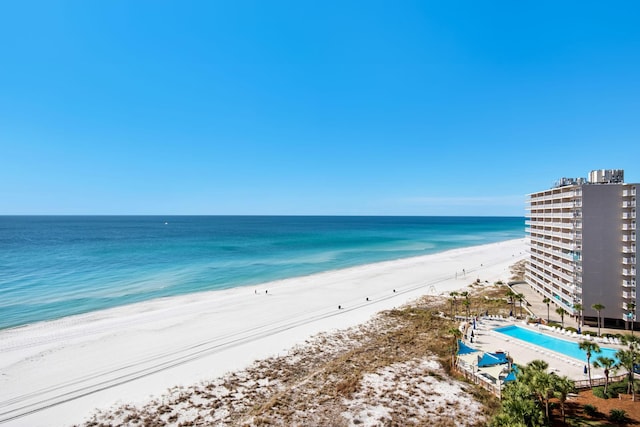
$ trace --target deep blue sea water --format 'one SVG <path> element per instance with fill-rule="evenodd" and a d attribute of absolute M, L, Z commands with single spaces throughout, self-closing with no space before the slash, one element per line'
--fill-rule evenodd
<path fill-rule="evenodd" d="M 376 262 L 434 253 L 450 249 L 524 237 L 524 217 L 330 217 L 206 216 L 0 216 L 0 329 L 162 297 L 242 286 Z"/>

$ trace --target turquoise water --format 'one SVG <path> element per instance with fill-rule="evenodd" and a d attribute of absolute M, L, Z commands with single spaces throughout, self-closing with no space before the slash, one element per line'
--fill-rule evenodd
<path fill-rule="evenodd" d="M 182 216 L 172 217 L 150 216 L 0 216 L 0 329 L 162 297 L 243 286 L 376 262 L 434 253 L 450 249 L 524 237 L 524 218 L 504 217 L 278 217 L 256 216 Z"/>
<path fill-rule="evenodd" d="M 516 325 L 512 325 L 495 329 L 495 331 L 509 336 L 565 355 L 581 361 L 586 361 L 586 352 L 580 349 L 578 343 L 557 338 L 542 333 L 529 330 Z M 611 358 L 617 361 L 615 354 L 617 350 L 611 348 L 601 347 L 601 353 L 592 354 L 592 359 L 602 356 Z"/>

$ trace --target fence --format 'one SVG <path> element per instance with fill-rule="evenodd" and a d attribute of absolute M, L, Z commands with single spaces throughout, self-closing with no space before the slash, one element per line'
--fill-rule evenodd
<path fill-rule="evenodd" d="M 495 384 L 491 382 L 483 376 L 478 374 L 477 372 L 466 369 L 457 362 L 453 369 L 469 381 L 487 390 L 499 398 L 501 397 L 501 384 Z M 590 383 L 588 379 L 582 380 L 574 380 L 574 385 L 577 390 L 586 389 L 595 386 L 603 386 L 606 382 L 606 378 L 598 377 L 600 378 L 593 378 Z M 609 383 L 619 382 L 625 379 L 629 374 L 621 374 L 619 375 L 609 377 Z"/>
<path fill-rule="evenodd" d="M 574 381 L 574 385 L 576 389 L 584 389 L 589 388 L 592 386 L 603 386 L 606 382 L 606 378 L 600 378 L 595 378 L 591 380 L 591 385 L 588 379 L 582 380 L 578 380 Z M 620 374 L 622 375 L 613 376 L 609 377 L 609 383 L 618 382 L 623 380 L 629 374 Z"/>
<path fill-rule="evenodd" d="M 499 398 L 501 397 L 501 388 L 499 383 L 495 384 L 491 382 L 486 378 L 482 376 L 475 372 L 467 370 L 458 364 L 454 365 L 454 370 L 456 371 L 466 379 L 471 382 L 481 387 L 490 392 Z"/>

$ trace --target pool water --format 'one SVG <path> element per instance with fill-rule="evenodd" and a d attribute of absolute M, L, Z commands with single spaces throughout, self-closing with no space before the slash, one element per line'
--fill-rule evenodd
<path fill-rule="evenodd" d="M 558 338 L 514 325 L 511 325 L 495 329 L 495 331 L 503 334 L 547 349 L 581 361 L 586 361 L 586 352 L 580 349 L 578 343 Z M 617 362 L 618 360 L 615 356 L 617 350 L 611 348 L 601 347 L 601 353 L 592 353 L 591 359 L 594 360 L 599 356 L 603 356 L 611 358 Z"/>

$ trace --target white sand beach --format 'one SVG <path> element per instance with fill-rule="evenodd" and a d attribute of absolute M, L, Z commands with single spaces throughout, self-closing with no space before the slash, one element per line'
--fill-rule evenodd
<path fill-rule="evenodd" d="M 36 426 L 66 425 L 83 422 L 97 408 L 107 409 L 118 402 L 142 402 L 175 385 L 185 385 L 216 377 L 232 370 L 243 368 L 255 360 L 279 354 L 317 333 L 356 325 L 367 320 L 377 312 L 402 305 L 425 294 L 436 295 L 463 288 L 478 278 L 483 281 L 509 280 L 509 266 L 525 257 L 525 239 L 509 241 L 454 250 L 437 254 L 379 263 L 248 287 L 168 298 L 0 331 L 0 425 Z"/>

